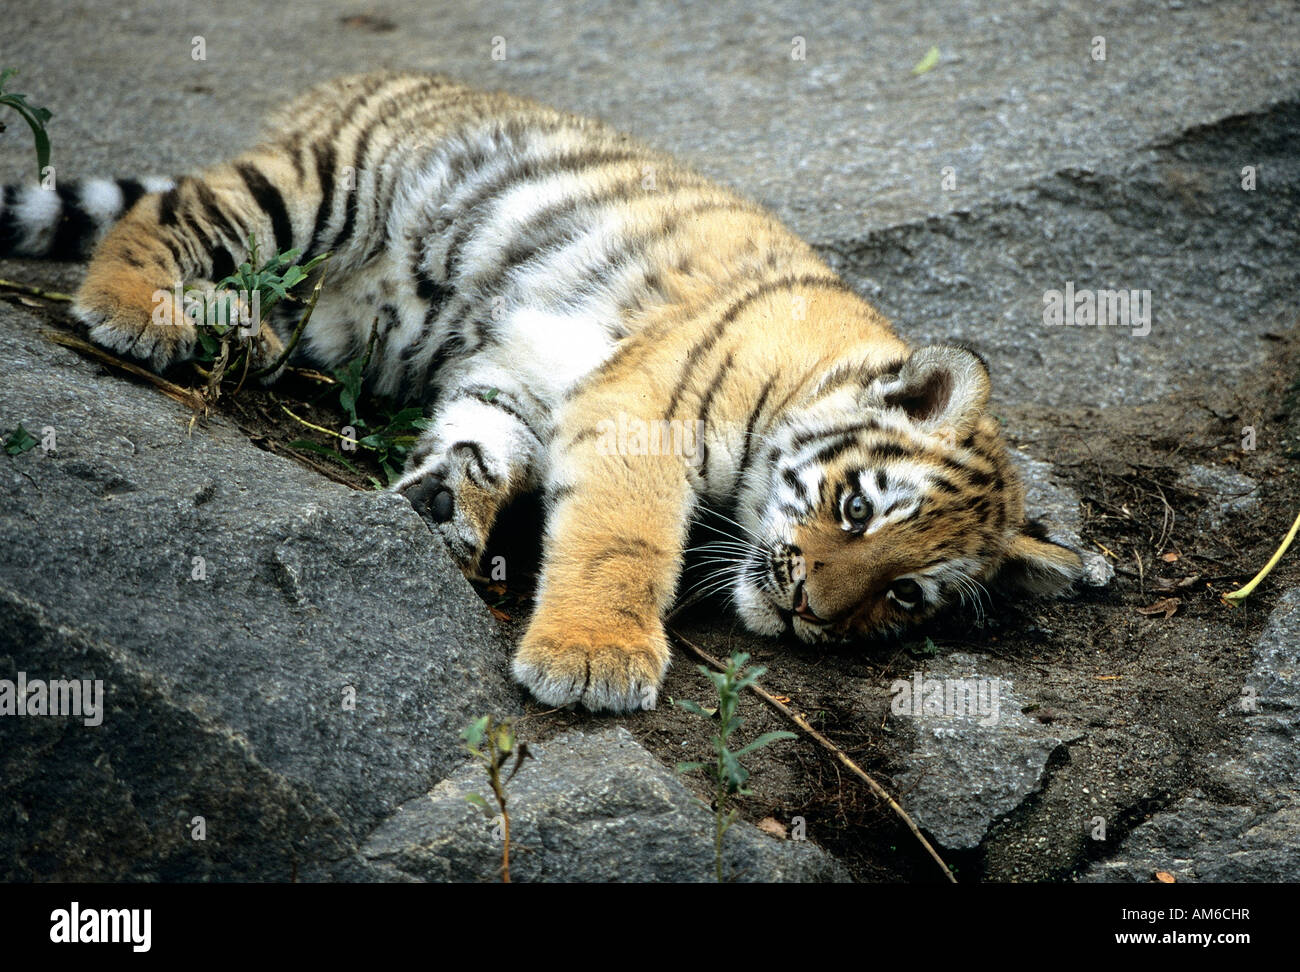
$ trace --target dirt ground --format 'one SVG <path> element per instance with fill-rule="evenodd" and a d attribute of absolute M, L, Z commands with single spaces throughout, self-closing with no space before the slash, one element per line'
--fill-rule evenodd
<path fill-rule="evenodd" d="M 1300 451 L 1300 331 L 1271 336 L 1270 366 L 1245 385 L 1198 388 L 1141 408 L 1061 413 L 1023 406 L 1001 410 L 1013 445 L 1055 467 L 1084 500 L 1083 541 L 1109 558 L 1117 574 L 1111 586 L 1061 601 L 993 604 L 982 626 L 968 616 L 953 616 L 905 640 L 831 650 L 752 637 L 716 603 L 695 604 L 671 621 L 678 635 L 720 658 L 741 649 L 769 669 L 762 682 L 890 789 L 910 730 L 890 717 L 888 685 L 934 658 L 957 650 L 980 655 L 1014 679 L 1033 719 L 1082 733 L 1052 765 L 1045 788 L 998 824 L 977 851 L 942 854 L 961 880 L 1067 880 L 1152 813 L 1197 787 L 1213 797 L 1232 798 L 1199 773 L 1197 755 L 1230 745 L 1231 722 L 1218 715 L 1240 692 L 1253 644 L 1278 593 L 1300 583 L 1300 554 L 1290 553 L 1242 608 L 1228 609 L 1219 596 L 1247 581 L 1269 559 L 1300 508 L 1300 481 L 1291 475 Z M 762 749 L 748 758 L 753 794 L 735 803 L 746 820 L 805 818 L 810 838 L 832 851 L 862 880 L 935 881 L 942 875 L 896 818 L 826 752 L 805 737 Z M 336 384 L 328 376 L 294 371 L 270 391 L 251 385 L 222 396 L 215 407 L 262 449 L 289 456 L 353 488 L 367 489 L 384 476 L 363 450 L 348 455 L 356 471 L 292 443 L 307 440 L 332 449 L 334 440 L 302 423 L 335 430 L 345 424 Z M 657 710 L 624 719 L 629 731 L 666 762 L 707 758 L 711 723 L 669 704 L 674 698 L 709 703 L 711 688 L 689 653 L 678 646 Z M 508 584 L 485 582 L 476 587 L 503 627 L 517 635 L 528 613 L 532 565 L 536 564 L 537 505 L 526 501 L 508 513 L 493 543 L 512 565 Z M 1259 509 L 1209 525 L 1207 499 L 1178 484 L 1179 474 L 1194 464 L 1230 467 L 1258 481 Z M 531 708 L 519 727 L 523 740 L 539 740 L 591 722 L 590 714 Z M 743 704 L 743 738 L 789 725 L 752 697 Z M 0 298 L 45 308 L 51 328 L 69 330 L 61 306 L 0 288 Z M 1106 842 L 1089 841 L 1085 821 L 1098 813 L 1109 821 Z M 711 795 L 699 776 L 685 779 L 706 803 Z M 1242 449 L 1244 426 L 1256 428 L 1256 449 Z M 199 381 L 185 372 L 170 377 L 183 384 Z"/>

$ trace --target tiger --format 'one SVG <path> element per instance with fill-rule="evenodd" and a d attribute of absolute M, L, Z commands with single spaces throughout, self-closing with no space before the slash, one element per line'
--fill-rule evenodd
<path fill-rule="evenodd" d="M 290 362 L 330 368 L 357 358 L 374 334 L 365 380 L 376 393 L 425 406 L 430 420 L 391 489 L 407 498 L 467 573 L 476 573 L 499 512 L 524 493 L 542 496 L 542 557 L 531 613 L 510 665 L 513 677 L 543 704 L 622 714 L 655 707 L 671 656 L 664 618 L 676 601 L 691 529 L 713 512 L 727 535 L 708 547 L 742 625 L 761 636 L 790 634 L 807 643 L 866 643 L 909 630 L 992 586 L 1036 597 L 1063 594 L 1082 576 L 1081 557 L 1025 516 L 1023 488 L 990 405 L 990 373 L 983 356 L 960 344 L 909 347 L 886 319 L 769 210 L 601 122 L 430 74 L 395 71 L 354 75 L 318 85 L 274 115 L 261 143 L 233 159 L 174 180 L 85 180 L 56 188 L 8 187 L 0 214 L 0 255 L 91 257 L 73 309 L 92 342 L 161 371 L 195 356 L 196 332 L 181 307 L 158 309 L 185 288 L 211 286 L 248 258 L 250 238 L 306 259 L 329 252 L 328 280 Z M 281 303 L 250 342 L 255 366 L 281 359 L 295 320 Z M 699 430 L 688 436 L 612 436 L 614 428 L 665 428 Z"/>

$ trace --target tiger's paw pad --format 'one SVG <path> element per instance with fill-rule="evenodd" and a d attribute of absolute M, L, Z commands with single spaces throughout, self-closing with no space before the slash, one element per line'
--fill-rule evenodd
<path fill-rule="evenodd" d="M 426 459 L 420 467 L 405 474 L 393 488 L 407 498 L 427 523 L 443 537 L 453 557 L 464 571 L 474 574 L 485 549 L 498 504 L 475 485 L 458 465 L 444 457 Z"/>
<path fill-rule="evenodd" d="M 660 633 L 653 635 L 637 632 L 621 636 L 612 631 L 591 637 L 581 635 L 571 626 L 549 626 L 555 633 L 547 635 L 534 634 L 533 629 L 525 636 L 512 664 L 513 676 L 541 703 L 553 706 L 580 704 L 592 712 L 628 713 L 655 708 L 659 689 L 669 662 L 667 639 Z"/>

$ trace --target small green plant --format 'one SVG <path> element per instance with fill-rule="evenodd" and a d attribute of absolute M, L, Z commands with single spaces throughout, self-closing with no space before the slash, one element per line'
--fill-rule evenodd
<path fill-rule="evenodd" d="M 510 883 L 510 821 L 507 805 L 505 789 L 530 754 L 526 744 L 519 742 L 510 721 L 496 722 L 491 715 L 485 715 L 471 723 L 461 734 L 467 750 L 485 769 L 496 804 L 501 827 L 502 855 L 501 878 L 504 883 Z M 492 810 L 482 794 L 472 793 L 466 796 L 466 800 L 481 809 L 489 818 L 493 816 Z M 503 777 L 503 772 L 513 757 L 513 765 Z"/>
<path fill-rule="evenodd" d="M 38 445 L 38 440 L 20 425 L 4 436 L 3 449 L 9 455 L 18 455 L 28 451 Z"/>
<path fill-rule="evenodd" d="M 740 652 L 732 655 L 722 672 L 716 672 L 704 665 L 696 667 L 712 681 L 718 694 L 718 706 L 711 711 L 689 700 L 676 700 L 675 704 L 687 712 L 718 721 L 712 740 L 715 758 L 712 762 L 685 762 L 677 765 L 678 773 L 703 772 L 714 784 L 715 837 L 714 842 L 716 880 L 723 883 L 723 845 L 725 834 L 736 819 L 737 812 L 727 806 L 729 797 L 751 795 L 746 785 L 751 773 L 740 762 L 740 757 L 779 740 L 796 738 L 796 734 L 788 731 L 766 732 L 734 752 L 728 746 L 730 738 L 744 721 L 737 713 L 741 693 L 766 672 L 764 666 L 743 670 L 749 659 L 748 653 Z"/>
<path fill-rule="evenodd" d="M 202 302 L 203 321 L 195 328 L 199 345 L 195 355 L 196 364 L 208 380 L 208 399 L 214 401 L 219 394 L 221 381 L 227 373 L 247 373 L 252 356 L 246 341 L 258 334 L 271 309 L 282 300 L 291 299 L 290 291 L 305 280 L 313 269 L 329 258 L 330 254 L 322 254 L 302 264 L 296 263 L 301 253 L 298 249 L 275 253 L 263 263 L 260 258 L 255 234 L 250 234 L 248 245 L 249 257 L 231 274 L 214 284 L 214 305 L 207 304 L 208 295 L 196 290 L 189 293 Z M 288 358 L 310 318 L 323 278 L 317 284 L 290 341 L 276 360 L 254 372 L 255 378 L 272 373 Z M 258 319 L 246 328 L 231 318 L 233 308 L 229 298 L 236 294 L 248 313 L 256 306 Z"/>
<path fill-rule="evenodd" d="M 0 104 L 12 108 L 19 114 L 32 130 L 37 158 L 37 178 L 42 180 L 45 169 L 49 164 L 51 150 L 49 137 L 44 125 L 52 118 L 52 114 L 48 109 L 31 105 L 24 94 L 5 91 L 5 85 L 11 77 L 18 73 L 16 68 L 6 68 L 0 71 Z M 0 121 L 0 132 L 4 131 L 6 126 Z"/>
<path fill-rule="evenodd" d="M 384 474 L 386 483 L 371 475 L 370 482 L 378 490 L 390 485 L 398 478 L 411 448 L 415 445 L 421 433 L 430 427 L 431 421 L 419 406 L 397 406 L 386 400 L 373 396 L 368 403 L 373 409 L 366 417 L 360 414 L 358 406 L 362 403 L 363 376 L 373 345 L 373 338 L 364 355 L 333 371 L 332 375 L 339 388 L 339 406 L 346 416 L 348 425 L 356 432 L 366 431 L 364 435 L 345 437 L 326 429 L 322 430 L 343 440 L 345 448 L 359 448 L 370 452 Z M 358 473 L 356 466 L 333 449 L 310 440 L 300 439 L 289 444 L 293 447 L 325 456 Z"/>

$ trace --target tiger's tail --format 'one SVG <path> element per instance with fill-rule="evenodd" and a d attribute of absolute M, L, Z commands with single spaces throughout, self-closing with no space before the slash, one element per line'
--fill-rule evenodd
<path fill-rule="evenodd" d="M 174 180 L 163 177 L 110 179 L 98 178 L 63 182 L 51 188 L 35 184 L 10 184 L 0 189 L 0 258 L 21 257 L 72 260 L 86 259 L 111 227 L 145 194 L 174 188 Z"/>

